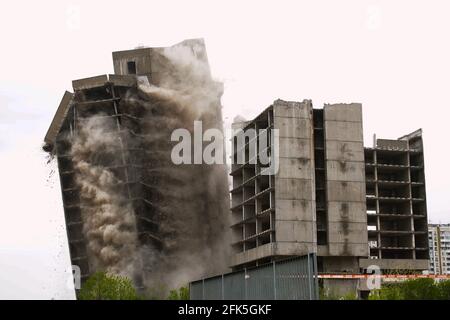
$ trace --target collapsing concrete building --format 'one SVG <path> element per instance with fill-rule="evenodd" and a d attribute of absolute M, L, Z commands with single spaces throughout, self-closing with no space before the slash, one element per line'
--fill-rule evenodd
<path fill-rule="evenodd" d="M 224 271 L 228 260 L 229 197 L 225 165 L 175 165 L 171 160 L 171 149 L 176 142 L 170 140 L 174 129 L 184 128 L 192 132 L 194 120 L 202 121 L 203 131 L 213 127 L 223 131 L 220 100 L 223 90 L 222 84 L 212 81 L 203 40 L 194 39 L 166 48 L 141 48 L 113 53 L 114 73 L 73 81 L 74 93 L 66 92 L 46 135 L 44 149 L 57 157 L 69 245 L 72 264 L 80 267 L 83 280 L 95 271 L 102 270 L 128 276 L 142 289 L 164 285 L 169 289 L 186 284 L 190 279 Z"/>
<path fill-rule="evenodd" d="M 289 257 L 317 253 L 318 271 L 322 274 L 356 274 L 364 272 L 370 265 L 376 265 L 383 271 L 395 269 L 424 270 L 428 267 L 427 220 L 422 137 L 420 130 L 397 140 L 377 139 L 373 148 L 364 148 L 363 141 L 362 110 L 360 103 L 325 105 L 323 109 L 313 109 L 311 101 L 291 102 L 277 100 L 252 121 L 234 123 L 235 134 L 232 139 L 234 147 L 233 162 L 231 173 L 233 184 L 231 192 L 232 268 L 236 271 Z M 278 159 L 280 168 L 275 175 L 263 175 L 266 166 L 251 162 L 247 157 L 244 163 L 237 163 L 236 158 L 240 151 L 248 156 L 252 142 L 247 142 L 244 147 L 238 145 L 237 132 L 245 132 L 250 129 L 267 130 L 271 136 L 277 128 L 279 135 Z M 332 294 L 341 295 L 358 290 L 367 291 L 363 281 L 335 279 L 331 277 L 323 280 L 322 286 Z"/>
<path fill-rule="evenodd" d="M 230 267 L 236 271 L 293 256 L 317 254 L 319 272 L 323 274 L 361 273 L 374 264 L 382 270 L 405 269 L 420 271 L 428 268 L 427 220 L 422 138 L 420 130 L 396 140 L 376 139 L 373 148 L 364 148 L 361 104 L 326 105 L 323 109 L 313 109 L 311 101 L 296 102 L 276 101 L 252 121 L 235 123 L 234 128 L 267 130 L 270 139 L 271 129 L 279 129 L 279 172 L 265 175 L 266 164 L 232 161 L 231 213 L 225 164 L 191 164 L 175 165 L 171 158 L 172 147 L 179 141 L 171 141 L 173 131 L 182 128 L 194 133 L 194 121 L 201 120 L 203 132 L 211 128 L 223 129 L 220 103 L 223 87 L 211 78 L 203 40 L 188 40 L 174 46 L 165 48 L 143 48 L 113 53 L 114 73 L 73 81 L 73 93 L 65 93 L 46 135 L 44 149 L 57 157 L 69 245 L 72 264 L 80 267 L 83 280 L 98 269 L 128 276 L 142 289 L 160 287 L 175 288 L 191 280 L 225 272 Z M 323 279 L 323 286 L 338 294 L 368 289 L 356 280 Z M 250 143 L 246 143 L 243 152 L 249 154 Z M 234 138 L 234 158 L 238 149 Z"/>

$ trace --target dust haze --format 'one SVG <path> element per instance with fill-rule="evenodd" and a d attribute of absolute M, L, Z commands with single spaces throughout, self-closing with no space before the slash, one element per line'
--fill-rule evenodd
<path fill-rule="evenodd" d="M 228 234 L 229 202 L 226 165 L 187 164 L 175 165 L 171 160 L 171 151 L 176 142 L 171 141 L 171 134 L 175 129 L 184 128 L 193 133 L 194 121 L 202 121 L 203 131 L 213 127 L 223 131 L 220 98 L 223 86 L 212 79 L 206 59 L 199 59 L 196 48 L 180 45 L 168 48 L 155 49 L 158 64 L 165 65 L 163 70 L 152 75 L 152 84 L 140 77 L 138 88 L 131 88 L 120 102 L 120 110 L 126 110 L 127 116 L 123 118 L 120 131 L 114 129 L 116 118 L 98 114 L 81 122 L 72 143 L 71 153 L 76 173 L 76 183 L 80 191 L 80 201 L 82 209 L 83 234 L 86 239 L 91 271 L 101 270 L 130 277 L 138 287 L 146 291 L 157 291 L 158 295 L 166 294 L 167 290 L 186 285 L 188 281 L 223 272 L 223 266 L 229 265 Z M 125 164 L 130 167 L 125 177 L 119 177 L 113 169 Z"/>

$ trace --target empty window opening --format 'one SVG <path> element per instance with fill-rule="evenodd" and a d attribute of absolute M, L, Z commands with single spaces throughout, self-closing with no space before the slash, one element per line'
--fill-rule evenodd
<path fill-rule="evenodd" d="M 136 63 L 133 61 L 129 61 L 127 62 L 128 74 L 136 74 Z"/>

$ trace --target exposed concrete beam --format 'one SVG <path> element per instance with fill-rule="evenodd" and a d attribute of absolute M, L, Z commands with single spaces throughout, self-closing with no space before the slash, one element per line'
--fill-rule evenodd
<path fill-rule="evenodd" d="M 73 93 L 66 90 L 56 112 L 54 117 L 45 136 L 44 141 L 47 145 L 54 145 L 56 138 L 57 134 L 59 133 L 60 129 L 69 109 L 71 102 L 73 98 Z"/>

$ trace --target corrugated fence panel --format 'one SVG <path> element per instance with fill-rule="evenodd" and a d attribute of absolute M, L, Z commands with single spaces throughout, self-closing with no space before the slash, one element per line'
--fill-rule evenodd
<path fill-rule="evenodd" d="M 219 300 L 223 299 L 222 294 L 222 276 L 217 276 L 219 277 L 216 277 L 205 279 L 203 284 L 204 288 L 204 300 Z"/>
<path fill-rule="evenodd" d="M 309 255 L 283 260 L 237 272 L 222 275 L 190 283 L 190 296 L 191 300 L 211 299 L 242 300 L 248 299 L 267 300 L 312 300 L 319 299 L 316 254 L 309 254 Z"/>
<path fill-rule="evenodd" d="M 189 292 L 191 301 L 192 300 L 203 300 L 203 284 L 201 280 L 200 281 L 192 282 L 190 284 L 190 290 Z"/>
<path fill-rule="evenodd" d="M 245 271 L 240 271 L 242 272 L 237 272 L 224 275 L 224 300 L 245 300 Z"/>
<path fill-rule="evenodd" d="M 280 262 L 275 265 L 276 289 L 277 299 L 284 300 L 301 300 L 310 299 L 310 275 L 308 274 L 307 259 L 302 258 L 296 261 L 289 260 Z"/>
<path fill-rule="evenodd" d="M 274 300 L 274 282 L 273 265 L 268 265 L 266 266 L 259 267 L 252 269 L 248 269 L 247 272 L 246 282 L 247 288 L 247 299 L 262 300 Z"/>

